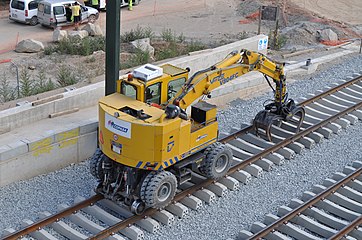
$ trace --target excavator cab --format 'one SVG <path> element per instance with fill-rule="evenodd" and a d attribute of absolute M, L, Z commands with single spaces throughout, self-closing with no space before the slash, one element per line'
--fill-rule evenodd
<path fill-rule="evenodd" d="M 188 71 L 169 64 L 166 64 L 159 67 L 149 64 L 148 64 L 136 69 L 130 74 L 125 77 L 118 80 L 117 83 L 117 92 L 136 100 L 147 103 L 160 108 L 167 105 L 169 100 L 173 98 L 178 91 L 182 88 L 188 77 Z"/>

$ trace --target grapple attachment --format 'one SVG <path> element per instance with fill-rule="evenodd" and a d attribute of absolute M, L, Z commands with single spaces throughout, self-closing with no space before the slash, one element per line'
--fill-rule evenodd
<path fill-rule="evenodd" d="M 292 123 L 296 124 L 296 133 L 299 132 L 301 126 L 303 122 L 305 115 L 305 111 L 303 107 L 297 106 L 291 98 L 287 103 L 279 104 L 274 102 L 266 105 L 264 110 L 260 111 L 255 117 L 253 121 L 253 126 L 257 135 L 264 134 L 266 138 L 270 141 L 272 141 L 271 130 L 272 125 L 280 126 L 283 120 Z M 263 128 L 263 132 L 259 131 Z"/>

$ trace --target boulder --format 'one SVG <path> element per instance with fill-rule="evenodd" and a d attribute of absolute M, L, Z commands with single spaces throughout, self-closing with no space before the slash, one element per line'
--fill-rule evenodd
<path fill-rule="evenodd" d="M 143 39 L 138 39 L 134 41 L 131 42 L 131 45 L 136 48 L 143 50 L 141 51 L 145 51 L 149 52 L 151 58 L 155 57 L 154 56 L 154 49 L 150 44 L 150 40 L 149 38 L 145 38 Z"/>
<path fill-rule="evenodd" d="M 58 28 L 54 30 L 53 35 L 53 42 L 58 42 L 60 41 L 68 38 L 68 34 L 67 31 L 63 30 L 62 30 L 59 28 Z"/>
<path fill-rule="evenodd" d="M 44 50 L 44 46 L 42 43 L 42 42 L 31 39 L 27 39 L 20 42 L 16 45 L 15 51 L 21 53 L 34 53 L 39 52 L 43 50 Z"/>
<path fill-rule="evenodd" d="M 333 30 L 329 29 L 325 29 L 323 30 L 318 32 L 319 34 L 319 40 L 322 41 L 338 41 L 338 36 Z"/>
<path fill-rule="evenodd" d="M 103 34 L 102 30 L 99 25 L 94 24 L 90 23 L 88 23 L 81 29 L 87 31 L 90 36 L 103 36 Z"/>
<path fill-rule="evenodd" d="M 79 40 L 84 38 L 88 36 L 88 32 L 84 30 L 81 30 L 77 31 L 72 31 L 68 33 L 68 37 L 71 38 L 75 38 L 79 39 Z"/>

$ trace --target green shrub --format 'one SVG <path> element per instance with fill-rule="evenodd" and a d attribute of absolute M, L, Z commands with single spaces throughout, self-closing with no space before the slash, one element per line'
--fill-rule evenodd
<path fill-rule="evenodd" d="M 176 42 L 176 38 L 177 38 L 174 32 L 170 29 L 163 29 L 161 33 L 161 36 L 162 40 L 163 40 L 167 42 Z"/>
<path fill-rule="evenodd" d="M 203 44 L 203 43 L 195 41 L 191 41 L 191 42 L 187 44 L 187 51 L 188 53 L 191 52 L 203 50 L 207 47 Z"/>
<path fill-rule="evenodd" d="M 32 80 L 30 75 L 27 69 L 23 68 L 22 68 L 20 72 L 20 93 L 22 97 L 30 96 L 34 94 L 35 92 L 35 85 L 34 80 Z"/>
<path fill-rule="evenodd" d="M 183 52 L 182 50 L 175 42 L 171 42 L 166 48 L 155 51 L 155 58 L 158 60 L 162 60 L 170 58 L 173 58 L 183 54 Z"/>
<path fill-rule="evenodd" d="M 70 85 L 76 84 L 78 82 L 77 79 L 77 78 L 74 73 L 70 71 L 71 70 L 64 65 L 61 65 L 58 70 L 57 77 L 56 75 L 57 80 L 57 84 L 58 83 L 60 87 L 64 87 Z"/>
<path fill-rule="evenodd" d="M 10 101 L 15 99 L 15 93 L 11 87 L 10 86 L 10 81 L 9 81 L 5 72 L 4 71 L 2 77 L 1 75 L 0 84 L 0 102 L 5 102 Z"/>
<path fill-rule="evenodd" d="M 151 28 L 149 27 L 147 27 L 143 28 L 138 25 L 136 28 L 124 33 L 125 34 L 121 34 L 120 38 L 120 42 L 125 43 L 131 42 L 138 39 L 149 38 L 153 38 L 154 36 L 154 34 Z"/>
<path fill-rule="evenodd" d="M 44 48 L 44 54 L 46 55 L 50 55 L 55 52 L 57 52 L 57 47 L 53 45 L 50 45 Z"/>
<path fill-rule="evenodd" d="M 36 77 L 35 89 L 35 93 L 37 94 L 53 90 L 54 88 L 55 90 L 55 85 L 51 80 L 51 79 L 46 80 L 45 70 L 40 70 Z"/>
<path fill-rule="evenodd" d="M 85 56 L 90 55 L 94 52 L 100 50 L 106 51 L 105 50 L 105 38 L 101 36 L 91 37 L 89 36 L 82 39 L 81 40 L 76 38 L 64 39 L 55 45 L 52 45 L 45 48 L 44 53 L 44 54 L 49 55 L 55 52 L 62 54 L 77 55 L 81 55 Z"/>
<path fill-rule="evenodd" d="M 141 49 L 137 48 L 135 54 L 133 54 L 129 61 L 122 63 L 120 63 L 120 69 L 125 69 L 130 68 L 148 63 L 150 59 L 150 55 L 148 51 L 142 51 Z"/>

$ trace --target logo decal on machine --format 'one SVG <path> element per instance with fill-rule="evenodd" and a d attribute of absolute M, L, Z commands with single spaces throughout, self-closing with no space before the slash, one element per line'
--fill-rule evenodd
<path fill-rule="evenodd" d="M 110 131 L 116 134 L 127 138 L 131 138 L 131 123 L 118 119 L 106 113 L 105 114 L 105 127 Z"/>

